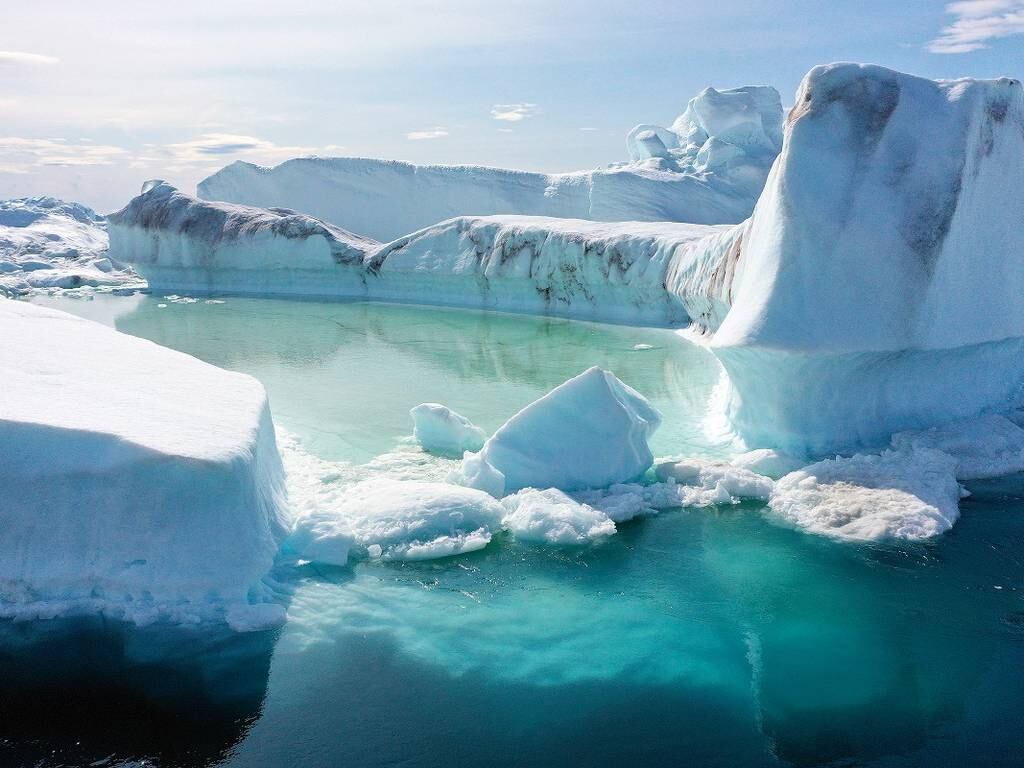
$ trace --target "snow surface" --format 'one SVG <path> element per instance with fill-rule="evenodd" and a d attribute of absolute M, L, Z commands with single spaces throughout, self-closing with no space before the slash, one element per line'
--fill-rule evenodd
<path fill-rule="evenodd" d="M 12 300 L 0 300 L 0 488 L 0 616 L 46 617 L 79 612 L 94 612 L 143 624 L 160 619 L 188 622 L 228 619 L 233 627 L 254 628 L 269 616 L 284 619 L 282 606 L 252 606 L 269 598 L 263 582 L 289 524 L 283 476 L 265 390 L 254 378 L 212 367 L 186 355 L 64 313 Z"/>
<path fill-rule="evenodd" d="M 319 296 L 358 294 L 364 274 L 361 266 L 365 255 L 380 244 L 345 231 L 307 215 L 284 209 L 261 209 L 223 203 L 210 203 L 184 194 L 163 181 L 146 182 L 141 193 L 120 210 L 107 217 L 111 258 L 134 264 L 153 290 L 185 292 L 220 291 L 266 295 L 301 294 Z"/>
<path fill-rule="evenodd" d="M 596 539 L 614 534 L 616 530 L 615 523 L 604 513 L 586 504 L 575 500 L 559 490 L 552 488 L 545 489 L 525 488 L 502 499 L 501 503 L 506 511 L 502 522 L 505 528 L 521 541 L 534 541 L 560 545 L 572 545 L 588 543 Z"/>
<path fill-rule="evenodd" d="M 555 488 L 566 491 L 605 487 L 641 477 L 654 461 L 647 441 L 661 423 L 661 415 L 644 397 L 607 371 L 594 367 L 565 382 L 512 417 L 488 439 L 479 453 L 466 453 L 458 480 L 469 486 L 479 488 L 500 497 L 523 488 Z"/>
<path fill-rule="evenodd" d="M 108 241 L 104 219 L 86 206 L 49 197 L 34 197 L 0 201 L 0 296 L 17 296 L 43 289 L 68 289 L 88 286 L 141 287 L 141 281 L 131 269 L 109 258 L 107 253 Z"/>
<path fill-rule="evenodd" d="M 411 409 L 410 414 L 414 423 L 414 438 L 426 451 L 443 455 L 460 456 L 466 451 L 480 451 L 486 439 L 486 433 L 467 419 L 443 405 L 435 403 L 423 403 Z"/>
<path fill-rule="evenodd" d="M 694 99 L 670 129 L 644 125 L 635 127 L 626 139 L 631 162 L 597 170 L 560 174 L 547 174 L 469 166 L 418 166 L 403 162 L 358 158 L 295 158 L 270 169 L 239 160 L 199 183 L 199 197 L 265 207 L 283 206 L 301 210 L 342 227 L 382 240 L 390 240 L 454 216 L 512 214 L 611 221 L 680 221 L 705 224 L 735 223 L 749 215 L 781 144 L 782 108 L 778 92 L 766 86 L 720 91 L 708 88 Z"/>
<path fill-rule="evenodd" d="M 987 415 L 975 419 L 959 421 L 917 432 L 904 432 L 893 435 L 892 448 L 898 451 L 915 451 L 923 449 L 934 449 L 949 455 L 956 461 L 956 477 L 961 480 L 993 478 L 1024 471 L 1024 429 L 1000 415 Z"/>

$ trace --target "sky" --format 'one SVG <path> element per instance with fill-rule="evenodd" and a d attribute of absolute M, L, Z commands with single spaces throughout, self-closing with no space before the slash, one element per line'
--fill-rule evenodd
<path fill-rule="evenodd" d="M 178 0 L 174 2 L 50 0 L 44 4 L 0 0 L 0 199 L 45 194 L 83 202 L 104 213 L 122 207 L 149 178 L 163 178 L 190 192 L 201 178 L 238 159 L 270 165 L 301 155 L 383 157 L 421 163 L 463 163 L 555 172 L 591 168 L 626 159 L 625 135 L 638 122 L 668 125 L 705 86 L 773 85 L 788 106 L 803 74 L 817 63 L 865 61 L 933 78 L 1024 76 L 1024 0 L 883 0 L 753 0 L 609 2 L 602 0 L 368 0 Z"/>

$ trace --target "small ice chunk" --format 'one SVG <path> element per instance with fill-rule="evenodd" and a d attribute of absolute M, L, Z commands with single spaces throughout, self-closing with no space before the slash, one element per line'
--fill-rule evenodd
<path fill-rule="evenodd" d="M 819 462 L 787 475 L 777 482 L 768 505 L 780 519 L 810 532 L 844 540 L 867 541 L 886 539 L 922 540 L 938 535 L 952 527 L 959 515 L 958 503 L 962 491 L 955 478 L 956 460 L 942 452 L 925 448 L 918 450 L 836 458 Z"/>
<path fill-rule="evenodd" d="M 778 479 L 805 466 L 807 461 L 801 458 L 772 449 L 756 449 L 734 456 L 731 462 L 734 466 L 746 469 L 773 479 Z"/>
<path fill-rule="evenodd" d="M 892 438 L 892 447 L 897 450 L 915 450 L 926 448 L 939 450 L 953 457 L 957 462 L 956 476 L 961 480 L 993 478 L 1017 472 L 1024 471 L 1024 430 L 1004 417 L 996 415 L 986 415 L 975 419 L 961 420 L 927 430 L 896 433 Z"/>
<path fill-rule="evenodd" d="M 318 510 L 300 519 L 288 544 L 289 551 L 299 558 L 327 564 L 344 565 L 350 554 L 362 554 L 386 560 L 416 560 L 443 557 L 484 548 L 500 525 L 505 509 L 489 495 L 479 490 L 438 482 L 399 481 L 377 476 L 348 487 L 329 509 Z"/>
<path fill-rule="evenodd" d="M 685 486 L 694 486 L 714 492 L 709 498 L 717 498 L 726 503 L 739 499 L 751 499 L 768 500 L 775 485 L 770 478 L 741 467 L 737 467 L 727 463 L 697 459 L 685 459 L 680 461 L 672 461 L 658 464 L 655 469 L 656 475 L 661 482 L 674 481 Z"/>
<path fill-rule="evenodd" d="M 509 419 L 484 445 L 479 454 L 468 454 L 463 461 L 461 483 L 501 496 L 527 487 L 560 489 L 567 491 L 601 487 L 640 478 L 654 461 L 647 440 L 660 424 L 661 415 L 645 398 L 607 371 L 593 367 L 565 382 Z"/>
<path fill-rule="evenodd" d="M 544 489 L 526 488 L 501 500 L 506 512 L 502 522 L 504 527 L 521 541 L 536 541 L 564 545 L 583 544 L 616 533 L 615 523 L 604 513 L 584 503 L 578 502 L 559 490 L 552 488 Z"/>
<path fill-rule="evenodd" d="M 464 417 L 443 405 L 435 403 L 423 403 L 411 409 L 410 414 L 414 423 L 414 437 L 424 450 L 441 455 L 460 456 L 466 451 L 480 451 L 486 439 L 486 433 Z"/>

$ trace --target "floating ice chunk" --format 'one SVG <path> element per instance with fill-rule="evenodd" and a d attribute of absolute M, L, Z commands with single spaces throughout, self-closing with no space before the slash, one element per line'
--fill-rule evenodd
<path fill-rule="evenodd" d="M 780 519 L 810 532 L 844 540 L 863 541 L 886 539 L 922 540 L 938 535 L 951 528 L 959 515 L 958 502 L 962 492 L 955 476 L 956 460 L 943 452 L 927 449 L 900 452 L 888 451 L 874 455 L 859 454 L 849 458 L 837 458 L 819 462 L 787 475 L 777 482 L 768 505 Z"/>
<path fill-rule="evenodd" d="M 601 487 L 638 478 L 649 468 L 653 459 L 647 440 L 661 423 L 661 415 L 645 398 L 609 372 L 594 367 L 562 384 L 512 417 L 485 444 L 479 453 L 466 455 L 462 469 L 462 482 L 500 496 L 528 487 L 555 488 L 568 491 Z"/>
<path fill-rule="evenodd" d="M 731 461 L 733 465 L 773 479 L 777 479 L 806 465 L 807 460 L 772 449 L 755 449 L 733 457 Z"/>
<path fill-rule="evenodd" d="M 411 409 L 410 414 L 414 423 L 414 438 L 426 451 L 439 454 L 460 456 L 466 451 L 480 451 L 486 438 L 485 432 L 467 419 L 443 405 L 435 403 L 423 403 Z"/>
<path fill-rule="evenodd" d="M 0 298 L 0 596 L 0 616 L 31 617 L 85 612 L 143 623 L 163 619 L 172 621 L 227 620 L 232 626 L 256 626 L 281 611 L 251 606 L 271 598 L 263 583 L 291 523 L 281 466 L 265 389 L 252 377 L 219 369 L 194 358 L 65 313 Z"/>
<path fill-rule="evenodd" d="M 661 482 L 674 481 L 682 485 L 696 487 L 709 491 L 707 495 L 693 498 L 715 500 L 710 503 L 729 503 L 737 499 L 758 499 L 767 500 L 771 494 L 774 484 L 771 479 L 744 468 L 725 463 L 698 459 L 686 459 L 679 461 L 662 463 L 656 466 L 655 471 L 656 475 Z"/>
<path fill-rule="evenodd" d="M 437 482 L 398 481 L 378 476 L 345 488 L 331 508 L 314 511 L 300 519 L 288 543 L 288 550 L 298 558 L 342 566 L 350 555 L 364 554 L 386 560 L 417 560 L 444 557 L 483 548 L 500 527 L 505 509 L 486 493 L 474 489 Z"/>
<path fill-rule="evenodd" d="M 1024 471 L 1024 430 L 1004 417 L 996 415 L 988 415 L 975 419 L 963 420 L 927 430 L 897 433 L 892 437 L 892 447 L 897 450 L 915 450 L 926 448 L 940 450 L 956 459 L 956 477 L 961 480 L 992 478 L 1017 472 Z"/>
<path fill-rule="evenodd" d="M 616 533 L 615 523 L 604 513 L 574 499 L 554 488 L 543 489 L 526 488 L 506 497 L 501 502 L 506 511 L 502 525 L 521 541 L 542 541 L 548 543 L 565 545 L 582 544 Z"/>

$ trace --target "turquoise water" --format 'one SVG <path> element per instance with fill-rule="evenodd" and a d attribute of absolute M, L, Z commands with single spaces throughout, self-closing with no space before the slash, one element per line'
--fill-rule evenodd
<path fill-rule="evenodd" d="M 1024 765 L 1024 482 L 1015 478 L 973 486 L 955 529 L 930 545 L 850 546 L 773 525 L 757 504 L 667 512 L 620 526 L 617 536 L 581 550 L 522 545 L 500 536 L 481 553 L 417 564 L 362 563 L 350 569 L 300 567 L 281 575 L 294 588 L 284 629 L 243 639 L 120 629 L 103 624 L 4 627 L 0 637 L 0 764 L 105 764 L 144 759 L 164 765 L 282 766 L 851 765 L 895 766 Z M 667 417 L 653 445 L 656 454 L 720 454 L 727 446 L 707 436 L 708 403 L 720 374 L 709 355 L 667 332 L 491 314 L 376 305 L 226 300 L 224 304 L 176 304 L 157 297 L 97 297 L 91 301 L 52 298 L 48 303 L 260 378 L 269 391 L 275 420 L 316 457 L 356 465 L 406 445 L 409 407 L 429 399 L 444 402 L 490 430 L 523 405 L 592 364 L 609 368 L 652 400 Z"/>

